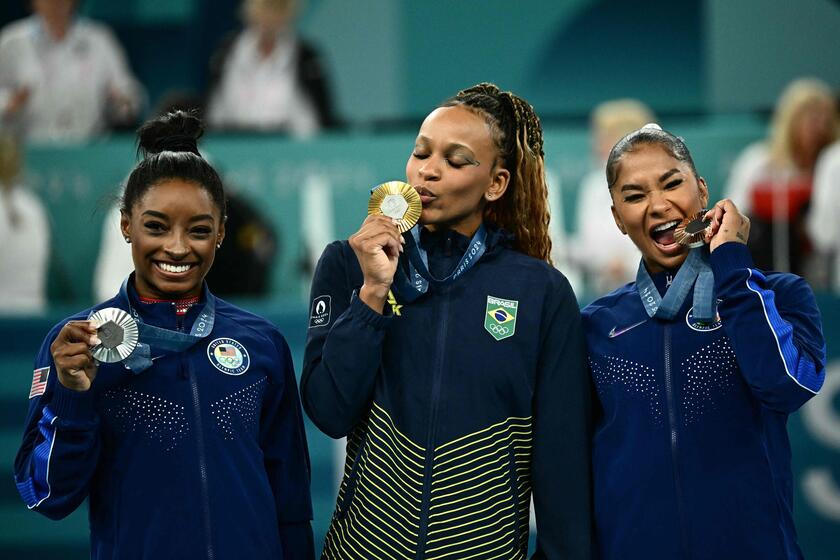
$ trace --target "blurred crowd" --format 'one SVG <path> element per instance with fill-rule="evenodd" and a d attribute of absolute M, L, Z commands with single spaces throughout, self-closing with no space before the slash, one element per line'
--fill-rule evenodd
<path fill-rule="evenodd" d="M 331 97 L 329 76 L 318 50 L 294 30 L 299 6 L 295 0 L 243 0 L 240 12 L 243 27 L 223 40 L 209 62 L 209 86 L 201 96 L 165 95 L 159 107 L 151 108 L 145 89 L 133 74 L 120 43 L 108 27 L 78 14 L 78 0 L 31 0 L 32 15 L 0 29 L 0 248 L 0 311 L 32 313 L 45 309 L 51 230 L 43 205 L 25 183 L 22 146 L 31 143 L 60 143 L 92 140 L 112 129 L 134 126 L 141 117 L 181 107 L 201 111 L 211 130 L 284 133 L 301 139 L 340 125 Z M 832 85 L 804 77 L 789 84 L 778 98 L 766 138 L 746 148 L 733 164 L 724 193 L 751 218 L 750 248 L 758 268 L 792 272 L 806 277 L 816 289 L 840 290 L 840 145 L 838 141 L 838 99 Z M 566 236 L 564 227 L 554 228 L 555 244 L 563 248 L 556 262 L 596 295 L 634 279 L 640 258 L 633 244 L 617 230 L 607 209 L 611 203 L 603 168 L 611 146 L 625 134 L 657 119 L 652 109 L 636 99 L 617 99 L 600 104 L 591 113 L 591 168 L 578 187 L 575 234 Z M 230 187 L 229 240 L 217 258 L 232 265 L 215 266 L 209 279 L 219 295 L 269 295 L 269 277 L 280 239 L 254 202 Z M 98 263 L 92 279 L 96 299 L 109 297 L 130 267 L 118 228 L 119 209 L 114 205 L 105 221 Z"/>

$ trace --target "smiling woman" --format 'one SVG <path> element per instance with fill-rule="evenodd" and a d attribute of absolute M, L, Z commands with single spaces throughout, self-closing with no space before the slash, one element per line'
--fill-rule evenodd
<path fill-rule="evenodd" d="M 310 524 L 309 461 L 295 376 L 287 341 L 269 322 L 214 297 L 204 281 L 224 236 L 225 198 L 220 177 L 196 149 L 202 123 L 189 113 L 175 112 L 145 124 L 139 132 L 142 160 L 130 174 L 123 197 L 121 229 L 131 248 L 135 268 L 116 297 L 57 324 L 47 336 L 36 359 L 25 434 L 15 462 L 17 488 L 28 507 L 53 519 L 65 517 L 89 497 L 92 558 L 150 559 L 155 558 L 311 558 L 314 553 Z M 97 362 L 116 346 L 125 351 L 122 363 Z M 140 334 L 135 347 L 119 347 L 126 331 Z M 115 318 L 98 325 L 95 317 Z"/>
<path fill-rule="evenodd" d="M 729 200 L 721 200 L 706 212 L 708 192 L 683 141 L 653 124 L 624 136 L 612 149 L 606 168 L 616 226 L 633 241 L 643 255 L 635 281 L 595 301 L 583 310 L 591 373 L 600 405 L 593 442 L 594 506 L 599 558 L 628 560 L 654 558 L 766 558 L 801 559 L 792 518 L 790 446 L 786 430 L 787 418 L 819 390 L 824 380 L 825 348 L 817 306 L 809 286 L 797 275 L 762 272 L 754 267 L 746 246 L 750 223 Z M 692 221 L 691 248 L 679 243 L 678 227 L 700 214 L 704 221 Z"/>

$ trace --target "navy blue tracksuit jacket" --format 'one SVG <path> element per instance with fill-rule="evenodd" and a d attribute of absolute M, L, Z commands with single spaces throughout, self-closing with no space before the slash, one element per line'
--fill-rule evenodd
<path fill-rule="evenodd" d="M 590 392 L 578 306 L 568 282 L 554 267 L 509 249 L 503 232 L 490 230 L 485 255 L 452 285 L 435 287 L 411 304 L 396 299 L 386 306 L 386 316 L 377 314 L 353 295 L 364 281 L 357 260 L 347 241 L 328 245 L 317 267 L 312 290 L 312 310 L 301 388 L 304 408 L 321 430 L 334 437 L 348 436 L 346 469 L 325 546 L 324 559 L 524 558 L 527 552 L 530 497 L 533 489 L 538 531 L 538 558 L 588 559 L 590 554 Z M 453 231 L 431 233 L 423 229 L 420 242 L 427 251 L 432 274 L 442 279 L 455 267 L 469 240 Z"/>
<path fill-rule="evenodd" d="M 309 559 L 314 555 L 310 522 L 309 459 L 293 367 L 286 341 L 272 324 L 216 298 L 205 289 L 203 299 L 215 298 L 216 321 L 210 334 L 185 351 L 158 357 L 150 368 L 135 376 L 120 363 L 100 365 L 90 391 L 78 393 L 59 384 L 49 348 L 66 320 L 55 326 L 46 338 L 34 363 L 37 371 L 48 367 L 45 393 L 31 397 L 23 441 L 14 463 L 17 488 L 28 507 L 52 519 L 64 518 L 89 497 L 92 559 L 134 560 L 247 558 L 268 560 Z M 144 323 L 189 332 L 202 304 L 193 306 L 184 316 L 177 316 L 172 302 L 141 303 L 129 285 L 128 296 Z M 110 307 L 129 308 L 119 296 L 67 320 L 84 320 L 96 309 Z"/>

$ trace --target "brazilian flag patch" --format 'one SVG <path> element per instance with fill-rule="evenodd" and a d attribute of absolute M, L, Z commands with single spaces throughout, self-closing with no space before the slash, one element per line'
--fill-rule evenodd
<path fill-rule="evenodd" d="M 498 341 L 514 335 L 515 329 L 518 304 L 517 300 L 508 300 L 499 298 L 492 296 L 488 296 L 485 315 L 484 328 L 491 336 Z"/>

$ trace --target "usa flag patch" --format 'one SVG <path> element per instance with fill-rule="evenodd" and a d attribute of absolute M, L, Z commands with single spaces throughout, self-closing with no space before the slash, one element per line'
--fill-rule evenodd
<path fill-rule="evenodd" d="M 32 382 L 29 397 L 30 399 L 37 396 L 43 395 L 45 391 L 50 370 L 49 366 L 34 370 Z"/>

